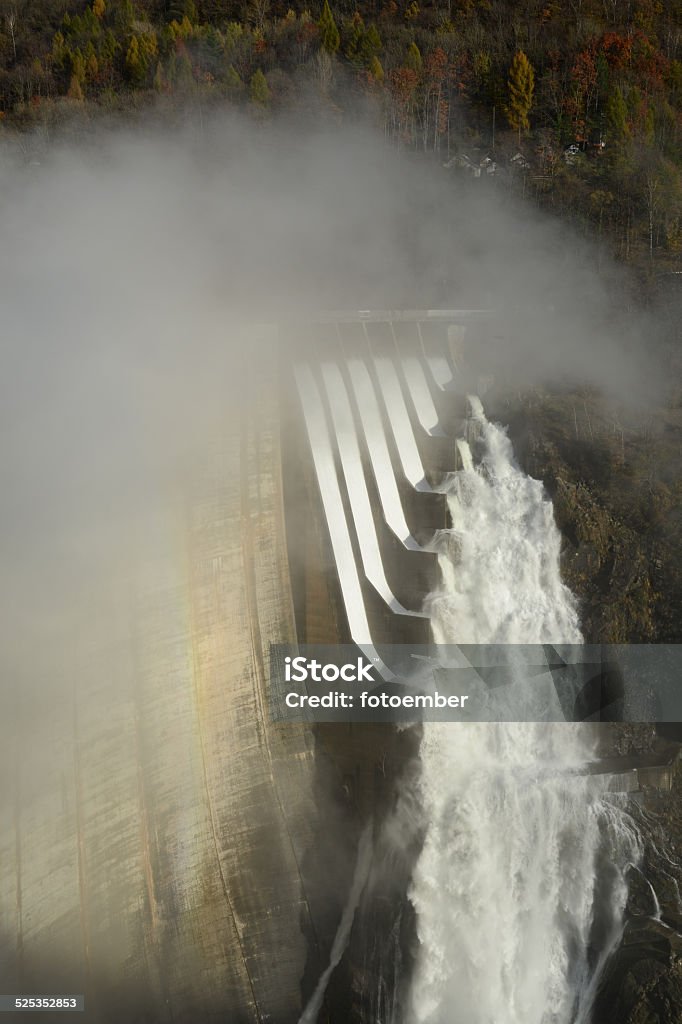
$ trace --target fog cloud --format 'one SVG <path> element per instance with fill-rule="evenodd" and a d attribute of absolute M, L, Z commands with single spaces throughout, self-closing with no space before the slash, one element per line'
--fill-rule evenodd
<path fill-rule="evenodd" d="M 151 125 L 147 134 L 116 131 L 95 135 L 78 147 L 55 147 L 27 169 L 6 150 L 1 164 L 3 245 L 0 254 L 3 354 L 0 460 L 4 687 L 11 690 L 19 665 L 25 678 L 50 631 L 59 632 L 66 618 L 78 622 L 81 603 L 106 592 L 113 575 L 159 543 L 158 523 L 191 487 L 192 468 L 216 437 L 230 432 L 244 400 L 243 367 L 257 345 L 252 325 L 329 309 L 456 307 L 495 309 L 493 340 L 466 355 L 472 365 L 520 387 L 551 376 L 573 375 L 627 399 L 657 378 L 640 338 L 650 330 L 623 313 L 622 283 L 616 270 L 598 272 L 593 252 L 568 229 L 486 182 L 463 181 L 441 166 L 385 145 L 364 128 L 316 132 L 285 125 L 254 128 L 235 118 L 217 118 L 198 131 L 171 135 Z"/>
<path fill-rule="evenodd" d="M 213 950 L 222 949 L 224 914 L 208 894 L 217 848 L 205 849 L 209 818 L 198 733 L 204 727 L 228 760 L 256 747 L 248 730 L 232 720 L 222 658 L 232 645 L 225 606 L 248 637 L 247 610 L 231 607 L 220 543 L 211 532 L 223 491 L 210 494 L 199 596 L 188 596 L 187 514 L 197 500 L 196 478 L 222 445 L 238 444 L 240 419 L 250 411 L 271 323 L 309 319 L 322 309 L 489 308 L 494 317 L 463 351 L 469 386 L 479 373 L 494 374 L 511 389 L 566 376 L 603 388 L 622 401 L 655 394 L 657 373 L 647 349 L 652 326 L 627 313 L 619 272 L 599 273 L 591 248 L 568 230 L 487 181 L 461 180 L 437 163 L 390 148 L 365 128 L 312 131 L 289 125 L 255 127 L 230 116 L 173 135 L 163 130 L 99 132 L 71 147 L 55 146 L 29 167 L 7 148 L 0 152 L 2 367 L 0 382 L 0 624 L 0 856 L 5 902 L 0 902 L 0 963 L 9 938 L 8 964 L 28 963 L 20 933 L 24 913 L 38 973 L 36 988 L 49 989 L 45 951 L 54 959 L 55 988 L 79 990 L 84 960 L 112 986 L 136 969 L 141 990 L 149 988 L 143 956 L 131 967 L 131 944 L 166 949 L 144 929 L 167 926 L 168 951 L 163 984 L 196 974 L 198 1004 L 223 996 L 232 961 L 217 966 L 211 990 L 197 937 L 202 931 Z M 225 834 L 244 819 L 241 790 L 225 791 L 233 775 L 221 763 L 215 771 Z M 211 686 L 203 707 L 192 661 L 200 644 Z M 240 509 L 239 480 L 222 480 L 235 509 Z M 236 523 L 229 565 L 239 563 L 239 527 Z M 204 613 L 209 623 L 197 642 L 193 617 Z M 213 465 L 211 485 L 235 459 Z M 179 922 L 166 907 L 197 911 Z M 304 776 L 304 746 L 293 761 Z M 391 846 L 390 863 L 406 860 Z M 184 962 L 176 974 L 173 949 Z M 154 923 L 154 900 L 164 903 Z"/>

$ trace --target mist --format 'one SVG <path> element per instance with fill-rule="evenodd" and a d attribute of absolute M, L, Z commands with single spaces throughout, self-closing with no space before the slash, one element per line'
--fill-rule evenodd
<path fill-rule="evenodd" d="M 211 439 L 225 431 L 243 396 L 240 365 L 254 343 L 253 324 L 307 316 L 319 309 L 408 308 L 487 308 L 496 311 L 493 336 L 484 353 L 467 352 L 467 359 L 519 387 L 568 376 L 625 401 L 649 400 L 661 378 L 641 339 L 651 339 L 651 325 L 624 310 L 624 281 L 615 268 L 598 273 L 594 252 L 567 228 L 510 198 L 383 145 L 365 129 L 312 132 L 284 124 L 263 131 L 234 118 L 217 118 L 200 133 L 186 131 L 173 136 L 150 124 L 148 134 L 97 133 L 79 148 L 54 148 L 28 169 L 6 149 L 2 163 L 0 286 L 3 313 L 2 450 L 3 621 L 14 632 L 21 591 L 30 588 L 32 603 L 53 583 L 63 610 L 71 579 L 113 556 L 124 525 L 139 527 L 185 485 L 190 467 Z"/>
<path fill-rule="evenodd" d="M 600 389 L 619 402 L 653 402 L 663 378 L 641 339 L 651 339 L 651 324 L 633 314 L 624 301 L 626 282 L 616 267 L 599 271 L 592 248 L 565 227 L 509 196 L 388 147 L 365 127 L 315 132 L 284 123 L 264 128 L 220 116 L 197 130 L 171 134 L 151 123 L 145 135 L 118 130 L 94 134 L 80 146 L 54 147 L 28 169 L 7 147 L 0 162 L 3 246 L 0 255 L 3 369 L 0 387 L 1 559 L 0 747 L 11 764 L 22 749 L 22 792 L 42 793 L 42 778 L 54 768 L 44 746 L 58 711 L 68 720 L 76 676 L 111 669 L 137 612 L 134 596 L 146 580 L 164 578 L 180 590 L 183 526 L 202 467 L 236 439 L 257 394 L 261 342 L 278 322 L 305 321 L 324 309 L 476 308 L 494 310 L 492 335 L 479 350 L 465 353 L 470 374 L 495 372 L 513 388 L 568 379 Z M 9 763 L 4 765 L 0 807 L 9 808 L 15 790 Z M 105 703 L 99 711 L 116 719 L 115 709 Z"/>

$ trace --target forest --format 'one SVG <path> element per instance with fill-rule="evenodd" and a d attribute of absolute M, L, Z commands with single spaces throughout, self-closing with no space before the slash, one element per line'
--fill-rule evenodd
<path fill-rule="evenodd" d="M 312 0 L 189 0 L 2 0 L 0 7 L 0 133 L 39 129 L 49 137 L 65 122 L 95 118 L 100 110 L 126 113 L 155 105 L 160 111 L 234 106 L 265 125 L 278 111 L 301 111 L 322 124 L 366 116 L 396 145 L 431 155 L 458 173 L 481 179 L 481 185 L 514 189 L 569 219 L 651 280 L 682 268 L 682 0 L 391 0 Z"/>

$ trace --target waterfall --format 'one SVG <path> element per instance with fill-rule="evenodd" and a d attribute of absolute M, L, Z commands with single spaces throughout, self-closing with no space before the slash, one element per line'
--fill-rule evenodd
<path fill-rule="evenodd" d="M 299 1019 L 298 1024 L 316 1024 L 329 980 L 335 968 L 339 963 L 348 945 L 356 911 L 369 875 L 372 853 L 372 821 L 366 824 L 359 841 L 355 868 L 349 892 L 333 942 L 328 966 L 321 976 L 311 997 Z"/>
<path fill-rule="evenodd" d="M 425 724 L 421 750 L 420 798 L 426 827 L 425 841 L 413 875 L 410 897 L 416 911 L 419 949 L 410 997 L 409 1024 L 572 1024 L 588 1020 L 596 973 L 619 934 L 626 893 L 624 869 L 640 856 L 634 827 L 599 777 L 576 774 L 575 769 L 595 757 L 590 729 L 585 724 L 520 722 L 507 724 Z M 528 477 L 516 464 L 510 442 L 503 429 L 487 421 L 478 398 L 470 400 L 477 465 L 460 441 L 462 470 L 454 475 L 448 499 L 456 543 L 444 545 L 440 560 L 442 585 L 428 600 L 434 638 L 439 644 L 581 643 L 576 601 L 559 576 L 560 535 L 541 483 Z"/>

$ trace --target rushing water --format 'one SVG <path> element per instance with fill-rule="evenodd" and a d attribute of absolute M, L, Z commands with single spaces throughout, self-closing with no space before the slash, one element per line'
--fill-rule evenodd
<path fill-rule="evenodd" d="M 618 933 L 626 892 L 622 871 L 639 856 L 631 821 L 605 792 L 600 777 L 576 775 L 574 769 L 594 757 L 589 727 L 567 723 L 445 724 L 425 725 L 421 754 L 421 802 L 427 831 L 409 894 L 416 910 L 420 950 L 411 992 L 411 1024 L 568 1024 L 587 1021 L 596 974 Z M 541 483 L 526 476 L 515 462 L 510 441 L 502 429 L 488 422 L 477 398 L 469 400 L 478 435 L 475 467 L 465 444 L 462 449 L 463 469 L 454 476 L 449 502 L 458 555 L 441 554 L 442 588 L 430 598 L 433 634 L 438 643 L 580 643 L 581 637 L 575 600 L 559 578 L 560 536 Z"/>
<path fill-rule="evenodd" d="M 343 955 L 348 944 L 355 914 L 370 871 L 372 851 L 372 822 L 370 821 L 365 827 L 359 841 L 354 874 L 338 928 L 332 946 L 329 964 L 321 976 L 315 989 L 299 1020 L 299 1024 L 316 1024 L 330 977 Z"/>

